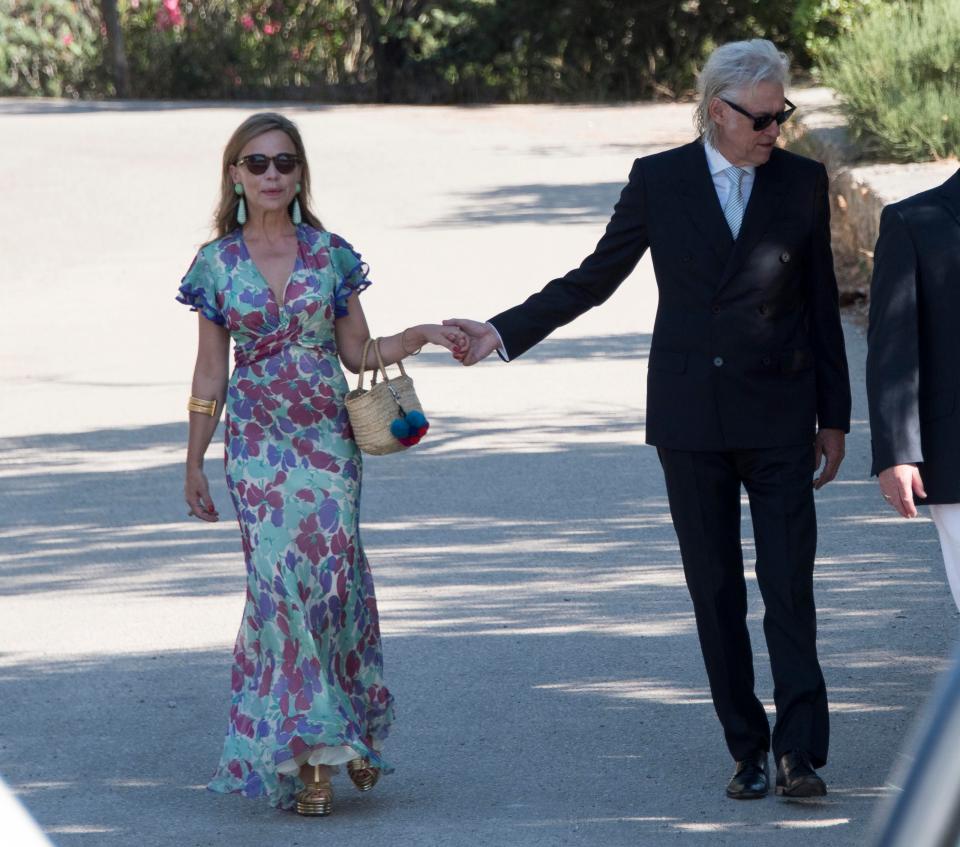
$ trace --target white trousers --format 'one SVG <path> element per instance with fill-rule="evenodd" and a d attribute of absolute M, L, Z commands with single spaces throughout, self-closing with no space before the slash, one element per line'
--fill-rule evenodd
<path fill-rule="evenodd" d="M 948 582 L 956 605 L 960 610 L 960 503 L 952 504 L 930 505 L 931 515 L 938 529 L 943 556 Z"/>

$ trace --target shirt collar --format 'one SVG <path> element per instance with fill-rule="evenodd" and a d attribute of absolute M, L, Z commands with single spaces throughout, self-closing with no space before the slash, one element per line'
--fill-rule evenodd
<path fill-rule="evenodd" d="M 709 170 L 712 177 L 732 166 L 730 162 L 711 144 L 705 140 L 704 145 Z M 756 169 L 755 166 L 747 165 L 741 168 L 749 175 L 753 175 Z"/>

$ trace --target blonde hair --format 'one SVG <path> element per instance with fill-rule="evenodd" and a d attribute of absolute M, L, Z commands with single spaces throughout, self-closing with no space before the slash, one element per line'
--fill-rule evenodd
<path fill-rule="evenodd" d="M 301 161 L 301 191 L 297 196 L 300 205 L 302 221 L 322 231 L 323 225 L 310 208 L 310 174 L 304 146 L 298 128 L 294 122 L 280 114 L 271 112 L 262 112 L 250 116 L 235 130 L 226 145 L 223 155 L 220 199 L 214 217 L 214 230 L 218 239 L 239 228 L 237 213 L 239 202 L 229 170 L 231 165 L 235 165 L 244 147 L 252 140 L 269 131 L 280 130 L 290 138 Z"/>
<path fill-rule="evenodd" d="M 789 83 L 789 59 L 784 53 L 779 51 L 773 43 L 764 39 L 752 39 L 745 41 L 732 42 L 718 47 L 709 57 L 698 78 L 697 88 L 699 99 L 695 114 L 696 129 L 704 140 L 715 145 L 717 138 L 716 125 L 709 116 L 709 107 L 713 99 L 727 97 L 738 91 L 755 87 L 762 82 L 780 83 L 785 89 Z"/>

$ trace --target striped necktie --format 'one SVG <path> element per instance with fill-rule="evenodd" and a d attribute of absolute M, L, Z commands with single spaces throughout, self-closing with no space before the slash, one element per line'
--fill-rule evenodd
<path fill-rule="evenodd" d="M 722 171 L 730 181 L 730 190 L 723 210 L 724 216 L 730 228 L 734 241 L 738 237 L 744 213 L 744 204 L 742 190 L 742 181 L 745 174 L 745 170 L 734 165 Z"/>

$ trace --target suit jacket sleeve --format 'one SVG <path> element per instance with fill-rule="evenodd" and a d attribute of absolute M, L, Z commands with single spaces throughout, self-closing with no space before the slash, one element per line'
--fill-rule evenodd
<path fill-rule="evenodd" d="M 831 247 L 829 195 L 826 169 L 821 165 L 816 186 L 811 271 L 811 309 L 810 322 L 811 344 L 815 356 L 816 368 L 818 429 L 838 429 L 849 433 L 851 412 L 851 392 L 842 326 L 839 312 L 838 291 Z"/>
<path fill-rule="evenodd" d="M 898 209 L 887 207 L 882 214 L 871 288 L 868 338 L 867 387 L 873 454 L 873 475 L 896 464 L 923 462 L 919 407 L 919 338 L 917 289 L 918 277 L 917 250 L 905 223 Z"/>
<path fill-rule="evenodd" d="M 645 193 L 641 161 L 636 160 L 603 236 L 592 253 L 578 268 L 567 273 L 564 277 L 553 280 L 523 303 L 500 314 L 490 320 L 500 335 L 510 360 L 515 359 L 541 341 L 558 327 L 568 323 L 589 309 L 604 302 L 633 270 L 647 248 Z"/>

